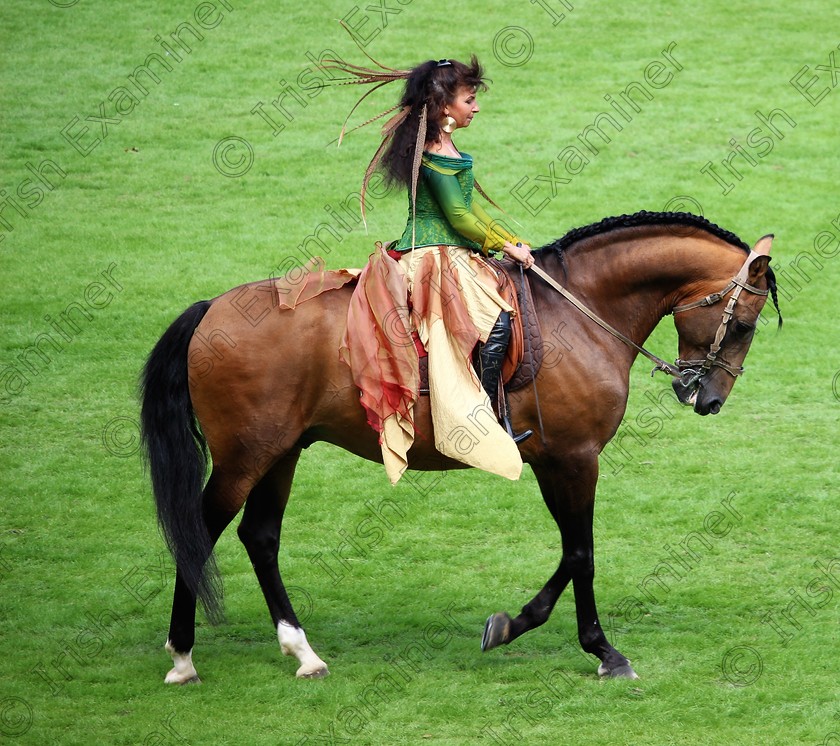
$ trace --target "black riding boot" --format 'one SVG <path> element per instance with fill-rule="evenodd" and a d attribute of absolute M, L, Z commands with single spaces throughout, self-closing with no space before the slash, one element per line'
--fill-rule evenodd
<path fill-rule="evenodd" d="M 488 395 L 492 404 L 498 403 L 499 415 L 500 422 L 506 431 L 517 444 L 521 443 L 533 434 L 532 430 L 527 430 L 520 434 L 515 434 L 509 418 L 507 397 L 502 386 L 501 398 L 499 392 L 502 366 L 507 350 L 511 333 L 511 317 L 509 312 L 503 311 L 492 328 L 485 343 L 479 347 L 479 358 L 480 378 L 482 386 Z"/>

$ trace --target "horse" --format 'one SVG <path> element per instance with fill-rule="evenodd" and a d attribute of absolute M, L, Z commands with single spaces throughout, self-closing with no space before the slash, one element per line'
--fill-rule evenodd
<path fill-rule="evenodd" d="M 192 658 L 197 600 L 202 602 L 211 620 L 218 616 L 220 590 L 212 551 L 218 537 L 244 506 L 237 531 L 258 578 L 282 652 L 298 659 L 297 677 L 314 678 L 328 674 L 327 664 L 314 652 L 290 602 L 277 564 L 281 525 L 301 450 L 318 441 L 329 442 L 367 460 L 382 462 L 378 435 L 367 423 L 351 373 L 337 355 L 353 287 L 348 285 L 324 292 L 290 310 L 278 310 L 272 282 L 265 280 L 236 287 L 213 299 L 194 303 L 171 324 L 150 353 L 141 375 L 141 432 L 160 525 L 177 567 L 167 649 L 174 663 L 164 682 L 183 683 L 199 681 Z M 569 291 L 604 327 L 579 311 L 542 279 L 530 275 L 534 313 L 544 331 L 562 326 L 566 352 L 562 366 L 544 366 L 532 387 L 518 390 L 512 417 L 515 430 L 541 432 L 520 445 L 522 458 L 533 470 L 544 501 L 561 533 L 562 551 L 558 566 L 546 583 L 514 618 L 503 611 L 488 617 L 480 643 L 484 652 L 509 643 L 546 622 L 565 587 L 572 582 L 581 649 L 600 658 L 599 676 L 638 678 L 628 659 L 609 643 L 600 624 L 594 596 L 593 514 L 600 454 L 621 424 L 629 393 L 629 371 L 641 345 L 664 316 L 674 312 L 680 358 L 671 369 L 676 397 L 700 415 L 716 414 L 726 401 L 752 342 L 757 320 L 770 292 L 778 312 L 775 279 L 768 265 L 772 234 L 759 239 L 753 250 L 736 236 L 698 215 L 641 211 L 578 228 L 533 253 L 536 268 Z M 409 452 L 409 469 L 436 470 L 467 468 L 435 451 L 433 437 L 418 437 Z M 414 410 L 417 433 L 433 433 L 427 397 L 419 400 Z M 605 332 L 604 325 L 618 329 L 618 336 Z"/>

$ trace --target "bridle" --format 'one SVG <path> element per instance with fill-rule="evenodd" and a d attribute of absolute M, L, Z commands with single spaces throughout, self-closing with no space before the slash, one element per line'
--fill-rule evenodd
<path fill-rule="evenodd" d="M 529 268 L 573 304 L 577 309 L 611 334 L 655 363 L 650 376 L 660 370 L 679 380 L 686 389 L 695 386 L 715 367 L 720 367 L 735 378 L 743 373 L 743 367 L 730 364 L 719 354 L 727 329 L 742 290 L 761 296 L 767 296 L 769 292 L 748 284 L 747 279 L 751 263 L 758 257 L 767 255 L 773 238 L 771 234 L 760 239 L 755 248 L 751 251 L 738 272 L 722 291 L 710 294 L 699 300 L 674 307 L 670 313 L 676 314 L 696 308 L 714 305 L 723 300 L 731 290 L 732 294 L 723 312 L 722 319 L 705 359 L 693 360 L 676 359 L 673 365 L 650 352 L 600 318 L 571 293 L 538 266 L 533 265 Z"/>
<path fill-rule="evenodd" d="M 705 375 L 709 373 L 712 367 L 718 366 L 735 378 L 742 374 L 744 370 L 743 366 L 734 366 L 718 355 L 731 318 L 740 295 L 743 289 L 758 296 L 767 296 L 769 292 L 748 284 L 746 278 L 749 266 L 754 257 L 752 251 L 740 271 L 722 291 L 710 294 L 697 301 L 674 307 L 671 313 L 675 314 L 696 308 L 714 305 L 722 300 L 732 290 L 732 294 L 723 312 L 722 319 L 705 359 L 695 360 L 675 359 L 675 365 L 679 368 L 681 384 L 687 388 L 697 385 Z"/>

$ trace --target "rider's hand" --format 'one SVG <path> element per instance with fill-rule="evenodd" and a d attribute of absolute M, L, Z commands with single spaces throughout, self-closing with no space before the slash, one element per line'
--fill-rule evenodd
<path fill-rule="evenodd" d="M 531 248 L 529 245 L 525 244 L 514 245 L 506 241 L 502 251 L 508 256 L 520 263 L 527 269 L 535 263 L 531 252 Z"/>

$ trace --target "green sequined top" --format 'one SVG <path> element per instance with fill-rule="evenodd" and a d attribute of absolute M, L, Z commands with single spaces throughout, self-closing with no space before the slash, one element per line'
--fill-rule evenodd
<path fill-rule="evenodd" d="M 473 158 L 464 152 L 460 158 L 425 151 L 422 158 L 416 193 L 416 221 L 414 229 L 416 247 L 435 245 L 462 246 L 485 253 L 502 249 L 506 240 L 514 244 L 522 240 L 509 233 L 472 200 L 474 178 L 472 170 Z M 397 250 L 412 249 L 412 227 L 411 196 L 409 192 L 409 215 L 404 233 L 393 248 Z"/>

